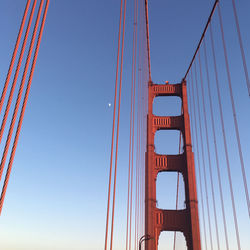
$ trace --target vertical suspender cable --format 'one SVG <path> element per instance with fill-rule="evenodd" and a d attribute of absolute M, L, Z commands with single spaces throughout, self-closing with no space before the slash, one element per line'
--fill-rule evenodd
<path fill-rule="evenodd" d="M 118 107 L 117 126 L 116 144 L 115 161 L 115 165 L 114 180 L 113 197 L 112 214 L 111 225 L 110 250 L 112 250 L 113 244 L 113 235 L 114 221 L 115 203 L 116 187 L 117 167 L 118 152 L 119 132 L 120 114 L 121 98 L 122 78 L 123 69 L 123 65 L 124 45 L 125 28 L 126 14 L 126 5 L 127 1 L 125 0 L 124 0 L 124 4 L 123 21 L 122 43 L 121 54 L 120 73 L 119 95 L 118 100 Z"/>
<path fill-rule="evenodd" d="M 212 173 L 211 158 L 210 149 L 208 132 L 207 123 L 207 113 L 205 103 L 205 94 L 204 89 L 202 67 L 201 65 L 200 50 L 198 54 L 199 64 L 200 74 L 202 98 L 202 104 L 204 117 L 205 133 L 206 137 L 207 151 L 209 170 L 210 182 L 212 193 L 213 208 L 215 223 L 216 230 L 217 244 L 218 250 L 220 249 L 219 235 L 218 230 L 218 226 L 216 208 L 215 197 L 214 190 L 214 186 Z"/>
<path fill-rule="evenodd" d="M 120 7 L 119 27 L 118 35 L 118 39 L 117 58 L 116 70 L 115 87 L 114 105 L 113 118 L 112 132 L 111 147 L 110 166 L 109 180 L 108 193 L 107 212 L 106 218 L 106 222 L 105 239 L 104 250 L 107 250 L 107 242 L 109 227 L 109 217 L 110 203 L 111 183 L 112 179 L 113 159 L 114 138 L 115 129 L 116 111 L 117 95 L 118 77 L 119 71 L 120 51 L 120 42 L 121 32 L 122 16 L 123 4 L 123 0 L 121 0 Z"/>
<path fill-rule="evenodd" d="M 137 4 L 136 0 L 134 2 L 135 15 L 134 16 L 134 26 L 135 30 L 134 37 L 134 58 L 133 73 L 134 71 L 133 79 L 134 85 L 133 106 L 132 131 L 132 159 L 131 178 L 130 197 L 130 216 L 129 221 L 130 219 L 129 236 L 129 250 L 131 250 L 132 238 L 132 219 L 133 195 L 133 185 L 134 165 L 134 144 L 135 124 L 135 106 L 136 86 L 136 67 L 137 47 Z M 137 167 L 137 162 L 136 165 Z"/>
<path fill-rule="evenodd" d="M 132 149 L 131 166 L 131 179 L 130 196 L 130 218 L 129 239 L 129 250 L 131 250 L 131 242 L 132 218 L 132 212 L 133 194 L 133 181 L 134 163 L 134 133 L 135 127 L 134 129 L 135 111 L 135 102 L 136 88 L 136 84 L 134 80 L 134 85 L 133 108 L 132 126 Z"/>
<path fill-rule="evenodd" d="M 138 178 L 138 208 L 139 210 L 138 221 L 140 217 L 140 204 L 141 196 L 140 189 L 141 179 L 140 172 L 142 165 L 142 121 L 143 107 L 142 103 L 143 93 L 143 87 L 140 81 L 139 80 L 139 85 L 141 90 L 140 99 L 140 112 L 139 129 L 139 141 L 140 145 L 139 152 L 140 152 L 139 157 L 139 161 Z M 141 224 L 138 224 L 137 243 L 137 247 L 138 249 L 139 236 L 142 234 L 139 234 L 139 225 Z"/>
<path fill-rule="evenodd" d="M 204 176 L 205 190 L 206 196 L 207 210 L 208 216 L 208 220 L 210 239 L 211 249 L 213 249 L 213 243 L 211 226 L 210 213 L 210 208 L 208 199 L 208 195 L 207 180 L 206 173 L 205 158 L 203 141 L 202 130 L 201 121 L 201 117 L 200 104 L 198 90 L 198 80 L 196 66 L 196 60 L 194 65 L 195 67 L 195 76 L 196 90 L 196 94 L 198 106 L 197 108 L 198 110 L 198 119 L 200 130 L 200 134 L 201 146 L 203 166 Z"/>
<path fill-rule="evenodd" d="M 126 250 L 128 250 L 128 235 L 130 212 L 130 194 L 131 176 L 131 154 L 132 128 L 132 122 L 134 102 L 133 100 L 134 100 L 133 96 L 134 96 L 134 62 L 135 36 L 135 13 L 136 11 L 134 7 L 134 22 L 133 35 L 132 60 L 132 72 L 131 91 L 131 99 L 130 118 L 130 126 L 129 145 L 129 159 L 128 178 L 128 189 L 127 208 L 127 216 L 126 235 Z"/>
<path fill-rule="evenodd" d="M 5 146 L 1 162 L 0 167 L 0 177 L 2 174 L 3 170 L 6 160 L 11 140 L 18 111 L 21 100 L 23 90 L 30 62 L 33 48 L 34 47 L 35 39 L 41 14 L 44 0 L 41 0 L 34 29 L 29 49 L 23 74 L 20 87 L 19 90 L 18 95 L 15 106 L 14 111 L 12 118 L 11 123 L 9 130 L 8 135 Z"/>
<path fill-rule="evenodd" d="M 134 242 L 134 249 L 137 250 L 137 235 L 138 213 L 138 189 L 137 191 L 138 183 L 138 175 L 139 157 L 139 153 L 140 155 L 139 148 L 139 107 L 139 98 L 138 98 L 137 115 L 137 142 L 136 159 L 136 165 L 135 176 L 136 180 L 135 191 L 135 207 L 134 205 L 135 213 L 135 226 L 134 235 L 135 233 Z M 138 97 L 139 95 L 140 91 L 138 85 Z"/>
<path fill-rule="evenodd" d="M 18 35 L 15 46 L 12 57 L 8 71 L 6 79 L 2 93 L 0 101 L 0 114 L 2 109 L 4 101 L 8 87 L 8 86 L 12 72 L 14 65 L 16 56 L 19 46 L 23 30 L 25 23 L 29 8 L 31 0 L 27 0 L 26 6 L 25 9 L 21 23 Z"/>
<path fill-rule="evenodd" d="M 211 119 L 212 125 L 213 137 L 214 145 L 216 160 L 216 166 L 218 178 L 219 186 L 220 198 L 222 211 L 224 228 L 225 237 L 227 250 L 229 250 L 229 245 L 228 241 L 227 228 L 226 224 L 225 211 L 223 197 L 222 186 L 221 181 L 220 168 L 218 154 L 217 141 L 215 131 L 215 125 L 213 112 L 212 103 L 210 84 L 210 79 L 208 69 L 208 64 L 206 48 L 206 40 L 204 40 L 204 47 L 205 63 L 206 69 L 208 90 L 209 102 Z"/>
<path fill-rule="evenodd" d="M 140 163 L 141 145 L 140 141 L 141 137 L 140 135 L 141 131 L 140 126 L 141 104 L 141 93 L 142 93 L 141 89 L 141 85 L 138 76 L 138 92 L 137 99 L 138 97 L 137 104 L 138 102 L 137 109 L 137 157 L 136 176 L 136 196 L 135 215 L 135 250 L 138 249 L 138 217 L 139 211 L 138 207 L 139 201 L 139 185 L 139 169 Z M 138 31 L 136 27 L 136 40 L 135 55 L 137 55 L 137 31 Z M 135 72 L 137 68 L 136 65 L 136 56 L 135 58 Z M 137 4 L 137 14 L 138 12 L 138 0 L 136 0 Z M 137 23 L 137 19 L 136 17 L 136 21 Z M 136 78 L 135 81 L 136 83 Z"/>
<path fill-rule="evenodd" d="M 138 89 L 138 97 L 137 104 L 138 102 L 137 109 L 137 158 L 136 163 L 137 161 L 136 170 L 136 191 L 135 216 L 135 250 L 139 249 L 138 248 L 138 220 L 139 210 L 138 205 L 139 195 L 138 190 L 139 178 L 139 174 L 140 156 L 140 117 L 140 113 L 141 105 L 140 101 L 141 93 L 141 88 L 140 83 L 137 79 L 138 85 L 137 83 Z M 136 64 L 135 66 L 135 72 L 136 70 Z"/>
<path fill-rule="evenodd" d="M 240 47 L 242 59 L 243 65 L 246 81 L 247 86 L 249 95 L 250 97 L 250 84 L 248 71 L 246 61 L 244 49 L 241 35 L 239 23 L 238 18 L 236 7 L 235 0 L 232 0 L 233 9 L 235 20 L 237 31 Z"/>
<path fill-rule="evenodd" d="M 3 188 L 1 195 L 0 202 L 0 213 L 1 213 L 8 183 L 10 174 L 12 167 L 15 154 L 18 141 L 22 124 L 25 111 L 29 94 L 30 89 L 33 77 L 35 67 L 37 59 L 38 53 L 40 47 L 41 39 L 43 32 L 46 18 L 48 9 L 49 3 L 50 0 L 47 0 L 44 12 L 40 29 L 36 46 L 33 60 L 31 69 L 27 86 L 21 111 L 18 123 L 18 125 L 12 149 L 10 158 L 6 175 Z M 41 1 L 37 18 L 37 23 L 39 22 L 42 8 L 42 2 L 44 1 Z M 36 34 L 36 32 L 33 33 Z"/>
<path fill-rule="evenodd" d="M 143 195 L 143 183 L 144 177 L 143 179 L 144 173 L 143 175 L 144 165 L 144 154 L 143 156 L 144 148 L 144 128 L 145 124 L 143 119 L 145 110 L 144 106 L 145 90 L 145 85 L 143 81 L 142 70 L 145 68 L 143 67 L 144 45 L 143 47 L 145 37 L 143 36 L 144 34 L 143 32 L 145 28 L 145 26 L 143 18 L 144 17 L 143 12 L 145 15 L 144 6 L 144 1 L 140 0 L 140 10 L 139 14 L 140 18 L 139 28 L 138 28 L 140 32 L 139 35 L 139 45 L 140 43 L 139 49 L 139 53 L 138 55 L 139 61 L 138 78 L 140 83 L 142 87 L 142 100 L 141 129 L 141 148 L 142 146 L 141 152 L 142 162 L 141 160 L 140 179 L 140 198 L 141 196 L 140 205 L 140 235 L 144 235 L 143 230 L 143 206 L 144 202 Z"/>
<path fill-rule="evenodd" d="M 227 74 L 228 82 L 230 93 L 231 103 L 233 112 L 233 116 L 235 128 L 235 131 L 237 139 L 238 151 L 241 165 L 241 169 L 243 180 L 245 192 L 246 199 L 248 210 L 249 218 L 250 216 L 250 203 L 248 191 L 247 182 L 246 178 L 244 162 L 242 152 L 240 138 L 238 124 L 236 115 L 236 111 L 233 94 L 231 79 L 229 67 L 228 59 L 225 41 L 224 35 L 224 31 L 223 26 L 221 13 L 220 6 L 218 6 L 218 11 L 220 24 L 222 40 L 224 52 L 225 61 Z"/>
<path fill-rule="evenodd" d="M 1 126 L 0 133 L 0 144 L 2 139 L 2 138 L 7 120 L 9 112 L 13 97 L 17 81 L 20 69 L 22 62 L 23 57 L 25 50 L 30 29 L 32 23 L 33 17 L 35 10 L 37 0 L 34 0 L 31 12 L 29 18 L 28 24 L 26 30 L 25 35 L 22 46 L 20 55 L 18 60 L 17 67 L 15 73 L 8 100 Z M 2 171 L 1 173 L 0 171 L 0 181 L 1 179 Z"/>
<path fill-rule="evenodd" d="M 196 108 L 194 96 L 194 87 L 193 72 L 191 67 L 191 78 L 192 82 L 191 87 L 192 91 L 193 109 L 193 113 L 195 129 L 196 147 L 197 155 L 198 171 L 200 188 L 202 209 L 203 219 L 204 232 L 205 244 L 205 249 L 207 250 L 207 241 L 206 228 L 205 213 L 204 209 L 203 192 L 202 185 L 201 174 L 200 165 L 201 167 L 200 161 L 200 157 L 198 139 L 198 126 L 196 118 L 196 111 L 195 106 Z"/>
<path fill-rule="evenodd" d="M 179 182 L 180 174 L 178 171 L 177 176 L 177 185 L 176 200 L 176 211 L 178 208 L 178 203 L 179 187 Z M 174 237 L 173 250 L 177 249 L 176 248 L 176 230 L 174 233 Z M 180 131 L 179 140 L 179 155 L 181 151 L 181 133 Z M 183 112 L 183 108 L 181 108 L 181 113 Z"/>
<path fill-rule="evenodd" d="M 142 118 L 143 112 L 143 102 L 142 104 L 141 113 L 140 120 L 141 118 L 140 127 L 140 152 L 140 159 L 139 178 L 139 213 L 138 218 L 139 222 L 138 229 L 138 235 L 142 235 L 142 190 L 142 161 L 143 163 L 142 157 L 143 147 L 142 149 L 143 143 L 143 135 L 142 131 L 143 131 L 142 127 L 143 122 Z M 142 58 L 140 57 L 142 56 L 141 49 L 141 45 L 138 49 L 138 80 L 139 86 L 142 86 L 141 95 L 142 101 L 143 99 L 143 86 L 141 80 L 141 62 Z M 138 22 L 138 30 L 140 31 L 139 34 L 138 43 L 141 44 L 142 34 L 141 24 L 142 12 L 142 7 L 141 5 L 142 1 L 140 0 L 139 4 L 138 5 L 138 10 L 139 15 Z"/>
<path fill-rule="evenodd" d="M 238 249 L 239 250 L 241 249 L 240 243 L 240 239 L 239 235 L 237 218 L 236 213 L 234 197 L 232 182 L 230 166 L 228 151 L 227 147 L 227 143 L 226 139 L 224 122 L 223 115 L 221 99 L 221 96 L 219 86 L 218 73 L 216 60 L 215 53 L 214 41 L 213 37 L 212 26 L 211 24 L 210 29 L 211 41 L 213 58 L 214 64 L 214 68 L 216 81 L 216 85 L 219 103 L 220 119 L 221 121 L 222 131 L 224 146 L 225 153 L 227 166 L 227 170 L 229 182 L 232 206 L 233 210 L 233 215 L 235 228 L 237 241 Z"/>
<path fill-rule="evenodd" d="M 136 173 L 135 178 L 136 176 L 136 180 L 135 193 L 136 191 L 135 200 L 135 243 L 135 250 L 137 249 L 137 226 L 138 222 L 137 218 L 138 214 L 138 175 L 139 159 L 139 155 L 140 153 L 138 145 L 139 145 L 139 138 L 140 140 L 139 133 L 139 120 L 140 98 L 140 86 L 138 83 L 137 89 L 138 87 L 137 104 L 138 102 L 137 109 L 137 146 L 136 165 Z M 138 0 L 135 0 L 135 9 L 136 13 L 135 18 L 136 16 L 135 23 L 135 29 L 136 27 L 135 34 L 135 52 L 134 57 L 135 55 L 134 72 L 135 72 L 134 77 L 134 83 L 136 86 L 137 76 L 136 74 L 137 70 L 137 46 L 138 28 L 138 24 L 137 26 L 138 18 Z"/>

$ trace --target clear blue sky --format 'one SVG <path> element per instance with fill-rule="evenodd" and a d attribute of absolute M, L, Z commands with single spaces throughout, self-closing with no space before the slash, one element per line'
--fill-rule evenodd
<path fill-rule="evenodd" d="M 103 249 L 104 239 L 111 133 L 113 109 L 108 107 L 108 103 L 113 103 L 119 10 L 120 1 L 115 0 L 105 1 L 91 0 L 51 1 L 22 130 L 0 221 L 0 250 L 98 250 Z M 181 80 L 190 61 L 213 4 L 212 0 L 201 1 L 195 0 L 155 1 L 149 0 L 149 11 L 152 77 L 153 81 L 161 83 L 166 80 L 177 83 Z M 128 1 L 122 108 L 120 149 L 118 174 L 119 186 L 115 230 L 115 250 L 124 249 L 125 230 L 126 194 L 128 157 L 129 111 L 129 97 L 131 73 L 132 32 L 133 24 L 133 1 Z M 249 100 L 244 80 L 232 10 L 231 1 L 221 0 L 226 35 L 229 41 L 230 60 L 233 79 L 233 83 L 243 149 L 243 154 L 246 166 L 248 182 L 250 158 L 248 150 L 250 138 Z M 0 89 L 3 86 L 26 0 L 2 0 L 0 4 Z M 249 221 L 246 208 L 232 122 L 228 97 L 228 90 L 225 86 L 223 107 L 226 111 L 226 132 L 229 138 L 233 177 L 242 244 L 242 249 L 247 250 L 250 244 L 249 237 Z M 237 1 L 248 66 L 250 67 L 250 36 L 249 32 L 250 22 L 249 14 L 250 4 L 247 0 Z M 169 179 L 159 178 L 158 205 L 163 206 L 176 202 L 169 196 L 176 190 L 166 187 L 166 180 L 171 181 L 175 186 L 176 178 Z M 227 180 L 223 186 L 227 198 L 225 202 L 226 206 L 232 249 L 236 249 Z M 175 142 L 176 135 L 172 135 L 169 145 L 167 137 L 158 138 L 156 147 L 162 154 L 164 150 L 169 153 L 177 151 L 172 146 Z M 177 114 L 181 106 L 174 100 L 164 104 L 169 104 L 168 109 L 160 100 L 154 111 L 162 114 L 170 112 Z M 172 246 L 166 247 L 166 239 L 172 242 L 171 235 L 164 239 L 161 235 L 160 249 L 172 249 Z M 217 40 L 219 62 L 223 65 L 222 51 Z M 223 178 L 226 179 L 225 164 L 222 154 Z M 219 211 L 221 237 L 223 237 L 221 214 Z M 225 74 L 221 71 L 221 81 L 225 84 Z M 215 25 L 219 24 L 215 15 Z M 217 36 L 218 26 L 214 28 Z M 221 242 L 224 248 L 224 238 Z"/>

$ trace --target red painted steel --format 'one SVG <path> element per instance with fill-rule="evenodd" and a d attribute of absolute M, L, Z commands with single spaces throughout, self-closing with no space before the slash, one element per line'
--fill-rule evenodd
<path fill-rule="evenodd" d="M 149 81 L 148 90 L 148 105 L 147 128 L 147 147 L 145 169 L 145 234 L 150 236 L 152 238 L 144 243 L 147 250 L 156 250 L 158 247 L 158 242 L 159 236 L 162 231 L 181 231 L 185 237 L 188 250 L 201 250 L 197 198 L 194 159 L 192 149 L 189 116 L 188 111 L 186 82 L 184 81 L 180 84 L 157 85 Z M 165 210 L 156 208 L 156 186 L 157 174 L 161 171 L 174 171 L 182 173 L 185 185 L 185 198 L 186 208 L 181 210 Z M 154 138 L 156 131 L 162 129 L 171 129 L 180 130 L 183 136 L 183 140 L 184 150 L 183 154 L 175 155 L 157 155 L 154 150 Z M 153 99 L 157 96 L 178 96 L 182 98 L 183 115 L 174 117 L 157 117 L 152 114 Z"/>

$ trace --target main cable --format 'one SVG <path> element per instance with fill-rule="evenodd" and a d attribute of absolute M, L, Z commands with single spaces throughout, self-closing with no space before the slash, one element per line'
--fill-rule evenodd
<path fill-rule="evenodd" d="M 150 54 L 150 47 L 149 32 L 149 24 L 148 9 L 148 0 L 145 0 L 145 16 L 146 26 L 146 30 L 147 46 L 148 62 L 148 67 L 149 81 L 151 81 L 151 69 Z"/>
<path fill-rule="evenodd" d="M 219 2 L 219 0 L 215 0 L 214 4 L 208 19 L 206 25 L 202 34 L 199 42 L 196 49 L 191 61 L 187 70 L 184 76 L 183 80 L 185 80 L 192 66 L 198 52 L 200 48 L 202 42 L 205 36 L 209 25 L 212 19 L 214 13 Z"/>

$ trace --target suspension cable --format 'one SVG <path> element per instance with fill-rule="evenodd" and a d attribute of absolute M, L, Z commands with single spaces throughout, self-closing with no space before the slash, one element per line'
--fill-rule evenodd
<path fill-rule="evenodd" d="M 224 53 L 226 67 L 228 82 L 230 92 L 231 104 L 232 106 L 234 123 L 236 136 L 237 140 L 238 150 L 241 166 L 241 169 L 243 180 L 245 192 L 246 200 L 248 208 L 248 213 L 250 218 L 250 203 L 248 191 L 247 182 L 246 178 L 245 169 L 242 151 L 240 139 L 238 124 L 236 114 L 236 110 L 235 105 L 232 88 L 231 78 L 227 53 L 226 45 L 225 41 L 223 25 L 220 7 L 220 5 L 218 9 L 219 18 L 221 33 L 222 40 Z"/>
<path fill-rule="evenodd" d="M 14 66 L 16 55 L 18 51 L 19 46 L 22 34 L 25 23 L 29 8 L 31 0 L 27 0 L 26 6 L 25 9 L 21 23 L 19 30 L 19 31 L 14 49 L 11 60 L 7 75 L 2 93 L 0 101 L 0 114 L 2 109 L 4 102 L 4 101 L 8 87 L 8 86 L 12 72 Z"/>
<path fill-rule="evenodd" d="M 139 143 L 140 145 L 140 123 L 139 119 L 140 111 L 140 87 L 138 84 L 138 98 L 137 115 L 137 144 L 136 161 L 136 175 L 135 173 L 136 178 L 136 182 L 135 207 L 135 228 L 134 232 L 135 236 L 134 239 L 135 243 L 134 246 L 135 250 L 137 250 L 137 242 L 138 234 L 137 236 L 138 230 L 138 193 L 138 174 L 139 162 L 140 148 Z"/>
<path fill-rule="evenodd" d="M 214 69 L 216 81 L 216 85 L 218 97 L 219 105 L 220 118 L 222 129 L 223 140 L 225 153 L 227 166 L 227 170 L 229 182 L 231 198 L 232 205 L 233 211 L 234 224 L 236 233 L 237 242 L 238 246 L 238 250 L 240 250 L 241 249 L 240 244 L 240 239 L 239 235 L 237 218 L 236 213 L 234 197 L 232 182 L 230 164 L 226 138 L 224 122 L 223 115 L 222 107 L 221 96 L 219 86 L 218 73 L 216 60 L 215 53 L 214 41 L 213 37 L 212 24 L 210 27 L 211 42 L 212 48 L 212 52 L 214 64 Z"/>
<path fill-rule="evenodd" d="M 132 224 L 132 213 L 133 191 L 133 182 L 134 164 L 134 142 L 135 120 L 135 103 L 136 87 L 136 83 L 135 78 L 133 79 L 134 83 L 134 89 L 133 109 L 132 126 L 132 146 L 131 169 L 131 179 L 130 196 L 130 221 L 129 238 L 129 250 L 131 250 L 131 244 Z"/>
<path fill-rule="evenodd" d="M 130 166 L 129 167 L 129 172 L 130 170 L 129 177 L 130 179 L 128 185 L 129 185 L 128 190 L 128 194 L 127 215 L 127 221 L 126 242 L 126 249 L 131 249 L 131 237 L 132 213 L 133 191 L 133 182 L 134 160 L 134 135 L 135 105 L 136 80 L 136 58 L 137 36 L 137 5 L 136 0 L 134 2 L 134 22 L 133 43 L 132 64 L 132 74 L 131 95 L 131 118 L 130 136 L 130 143 L 129 162 L 131 162 Z M 131 139 L 132 141 L 132 157 L 131 154 Z M 132 129 L 132 135 L 131 132 L 131 127 Z"/>
<path fill-rule="evenodd" d="M 138 101 L 137 110 L 137 146 L 136 165 L 136 187 L 135 206 L 135 250 L 137 249 L 138 239 L 138 179 L 139 173 L 138 175 L 139 165 L 140 145 L 139 147 L 140 139 L 140 120 L 139 118 L 140 114 L 140 110 L 141 106 L 140 99 L 141 91 L 140 87 L 140 83 L 138 80 L 138 88 L 137 99 L 138 97 L 137 103 Z M 136 8 L 135 7 L 136 13 L 136 18 L 135 22 L 136 26 L 135 39 L 135 57 L 134 72 L 137 72 L 137 46 L 138 28 L 138 24 L 137 26 L 138 18 L 138 0 L 135 0 Z M 134 81 L 136 86 L 136 80 L 137 80 L 136 76 L 138 75 L 134 74 Z"/>
<path fill-rule="evenodd" d="M 191 133 L 192 143 L 193 151 L 195 147 L 196 147 L 194 138 L 195 138 L 193 116 L 192 104 L 191 100 L 192 100 L 191 86 L 189 85 L 193 84 L 193 78 L 192 67 L 191 69 L 191 75 L 189 72 L 188 77 L 190 79 L 186 80 L 190 83 L 188 84 L 187 85 L 188 89 L 187 87 L 188 92 L 189 102 L 188 102 L 190 110 L 190 121 Z M 204 222 L 205 224 L 204 210 L 203 212 L 203 216 L 199 215 L 201 214 L 201 212 L 198 208 L 199 218 L 202 218 L 203 222 L 204 230 L 204 235 L 205 233 L 205 229 Z M 203 200 L 202 193 L 200 193 L 201 199 L 203 203 Z M 200 219 L 199 222 L 199 226 L 201 229 L 200 223 Z M 200 174 L 199 176 L 199 180 L 201 180 Z M 197 169 L 198 167 L 200 167 L 195 164 Z M 206 241 L 206 234 L 205 236 L 205 243 Z M 200 183 L 200 187 L 202 187 L 201 185 L 201 181 Z M 199 168 L 197 172 L 199 173 Z M 202 237 L 202 235 L 199 236 Z M 192 127 L 191 125 L 192 122 Z M 197 179 L 196 182 L 198 181 Z M 198 201 L 199 203 L 199 198 Z M 201 241 L 202 243 L 202 240 Z"/>
<path fill-rule="evenodd" d="M 149 77 L 149 81 L 151 81 L 151 67 L 150 52 L 150 47 L 149 32 L 149 24 L 148 9 L 148 0 L 145 0 L 145 12 L 146 28 L 146 33 L 147 43 L 147 47 L 148 63 L 148 69 Z"/>
<path fill-rule="evenodd" d="M 196 49 L 192 59 L 186 72 L 184 76 L 183 80 L 185 80 L 191 68 L 196 57 L 197 53 L 204 38 L 207 30 L 212 18 L 217 6 L 219 2 L 219 0 L 215 0 L 212 10 L 207 21 L 206 25 L 202 34 L 199 42 Z"/>
<path fill-rule="evenodd" d="M 120 46 L 121 32 L 122 16 L 123 4 L 123 0 L 121 0 L 120 7 L 119 27 L 118 35 L 118 39 L 117 58 L 116 71 L 115 84 L 115 88 L 114 105 L 113 116 L 112 133 L 111 146 L 110 165 L 109 180 L 108 193 L 107 212 L 106 218 L 106 222 L 105 239 L 104 250 L 107 250 L 107 242 L 109 227 L 109 219 L 110 201 L 111 187 L 113 167 L 113 159 L 114 139 L 115 129 L 116 111 L 117 95 L 118 77 L 119 71 L 120 51 Z"/>
<path fill-rule="evenodd" d="M 26 29 L 25 36 L 23 41 L 20 55 L 18 61 L 14 77 L 12 84 L 11 89 L 7 103 L 4 115 L 1 126 L 0 133 L 0 143 L 1 143 L 4 131 L 8 116 L 14 93 L 16 85 L 18 78 L 19 72 L 21 67 L 22 61 L 26 46 L 28 37 L 30 30 L 37 1 L 38 0 L 34 0 L 31 12 L 29 17 L 28 24 Z M 0 181 L 1 179 L 1 173 L 0 175 Z"/>
<path fill-rule="evenodd" d="M 200 137 L 201 147 L 202 159 L 203 165 L 202 163 L 204 173 L 203 177 L 204 177 L 205 188 L 206 200 L 207 206 L 208 222 L 210 239 L 211 249 L 213 250 L 213 243 L 211 226 L 210 213 L 210 208 L 208 198 L 208 190 L 207 183 L 206 170 L 205 159 L 204 148 L 202 132 L 201 119 L 200 103 L 199 99 L 198 88 L 198 81 L 196 65 L 196 60 L 194 64 L 195 68 L 195 72 L 196 94 L 198 106 L 197 108 L 198 110 L 198 119 L 200 131 Z"/>
<path fill-rule="evenodd" d="M 226 221 L 224 204 L 223 197 L 222 187 L 220 171 L 219 159 L 218 154 L 217 141 L 215 131 L 215 126 L 213 110 L 212 103 L 211 91 L 210 84 L 210 80 L 208 68 L 208 64 L 206 46 L 206 40 L 204 40 L 204 49 L 205 61 L 207 80 L 208 91 L 209 101 L 210 111 L 212 127 L 213 135 L 214 146 L 215 150 L 216 162 L 216 166 L 218 178 L 219 185 L 220 197 L 222 211 L 224 228 L 225 237 L 227 250 L 229 250 L 228 236 L 227 231 Z"/>
<path fill-rule="evenodd" d="M 3 154 L 0 166 L 0 181 L 2 175 L 6 160 L 13 132 L 18 112 L 25 83 L 26 78 L 28 71 L 31 58 L 32 51 L 34 46 L 36 35 L 41 14 L 44 0 L 41 0 L 37 16 L 36 22 L 34 28 L 30 45 L 28 54 L 26 60 L 25 66 L 21 82 L 17 98 L 10 126 Z"/>
<path fill-rule="evenodd" d="M 39 50 L 42 36 L 46 19 L 48 9 L 50 0 L 47 0 L 43 15 L 37 42 L 34 55 L 30 73 L 28 82 L 24 98 L 20 115 L 18 123 L 18 125 L 12 149 L 8 166 L 5 179 L 4 181 L 4 185 L 2 191 L 0 201 L 0 215 L 1 213 L 5 196 L 9 180 L 10 174 L 12 167 L 16 150 L 17 145 L 23 120 L 29 94 L 32 81 L 35 67 Z M 38 21 L 39 23 L 43 2 L 43 1 L 41 1 L 37 18 Z M 36 23 L 35 25 L 35 30 L 36 28 Z M 36 34 L 36 32 L 33 33 Z"/>
<path fill-rule="evenodd" d="M 131 159 L 132 157 L 131 164 L 131 179 L 130 196 L 130 220 L 129 225 L 130 223 L 129 234 L 129 250 L 131 250 L 131 244 L 132 240 L 131 239 L 132 235 L 131 237 L 132 231 L 132 211 L 133 203 L 132 205 L 133 201 L 133 180 L 134 164 L 134 116 L 135 110 L 133 113 L 133 120 L 132 137 L 132 155 Z"/>
<path fill-rule="evenodd" d="M 217 244 L 218 250 L 220 249 L 219 235 L 218 230 L 218 225 L 216 209 L 215 201 L 214 186 L 212 174 L 211 157 L 210 149 L 208 132 L 207 123 L 207 112 L 205 104 L 205 96 L 203 78 L 202 67 L 201 65 L 200 50 L 198 54 L 199 64 L 201 85 L 202 99 L 202 103 L 204 118 L 205 131 L 206 139 L 207 151 L 209 171 L 211 189 L 212 193 L 213 209 L 215 222 L 216 234 L 217 240 Z"/>
<path fill-rule="evenodd" d="M 200 154 L 198 140 L 198 126 L 196 118 L 196 106 L 194 96 L 194 87 L 193 72 L 191 67 L 191 78 L 192 82 L 191 86 L 192 92 L 193 110 L 194 124 L 195 129 L 196 147 L 197 155 L 198 171 L 200 188 L 201 200 L 202 207 L 203 221 L 204 232 L 205 244 L 205 249 L 207 250 L 207 242 L 206 227 L 205 214 L 203 196 L 203 192 L 201 176 L 200 163 Z"/>
<path fill-rule="evenodd" d="M 238 18 L 236 7 L 235 0 L 232 0 L 233 9 L 235 20 L 237 30 L 238 38 L 240 46 L 241 53 L 243 66 L 246 80 L 246 84 L 248 89 L 249 97 L 250 95 L 250 84 L 248 71 L 246 61 L 244 49 L 240 29 Z"/>
<path fill-rule="evenodd" d="M 141 137 L 140 144 L 141 149 L 140 157 L 140 161 L 139 178 L 140 176 L 139 182 L 140 180 L 139 189 L 140 199 L 139 204 L 140 208 L 139 209 L 139 236 L 143 235 L 143 159 L 142 155 L 143 151 L 143 135 L 144 137 L 143 131 L 143 127 L 144 103 L 143 104 L 144 98 L 144 91 L 142 81 L 142 47 L 141 45 L 138 49 L 138 81 L 140 86 L 142 86 L 141 96 L 142 100 L 141 114 L 140 119 L 141 119 L 140 128 L 141 126 L 140 133 L 140 139 Z M 139 13 L 140 21 L 140 23 L 138 18 L 138 20 L 139 28 L 138 26 L 139 34 L 139 44 L 143 43 L 142 42 L 143 33 L 142 33 L 144 25 L 142 17 L 143 9 L 143 1 L 140 1 L 138 7 L 139 5 Z"/>
<path fill-rule="evenodd" d="M 177 176 L 177 185 L 176 200 L 176 211 L 178 208 L 178 204 L 179 188 L 179 182 L 180 174 L 178 171 Z M 173 250 L 175 250 L 176 246 L 176 230 L 174 233 L 174 237 Z M 179 155 L 181 151 L 181 132 L 180 130 L 179 139 Z M 181 115 L 183 112 L 183 106 L 181 109 Z"/>
<path fill-rule="evenodd" d="M 129 221 L 130 215 L 130 194 L 131 176 L 131 157 L 132 131 L 132 126 L 134 127 L 134 125 L 132 125 L 133 114 L 134 109 L 133 108 L 135 104 L 135 100 L 134 95 L 135 95 L 134 90 L 135 92 L 134 83 L 134 67 L 135 61 L 134 63 L 135 51 L 135 24 L 135 13 L 136 15 L 135 6 L 134 9 L 134 19 L 133 38 L 132 57 L 132 70 L 131 89 L 131 99 L 130 118 L 130 126 L 129 145 L 129 159 L 128 178 L 128 188 L 127 213 L 127 217 L 126 236 L 126 250 L 128 250 L 128 241 L 129 225 L 130 219 Z"/>
<path fill-rule="evenodd" d="M 124 45 L 125 30 L 126 12 L 126 5 L 127 1 L 125 0 L 124 0 L 124 4 L 123 21 L 122 41 L 121 55 L 120 72 L 120 80 L 119 89 L 118 106 L 117 125 L 116 145 L 115 158 L 115 167 L 114 176 L 113 195 L 112 215 L 111 221 L 111 225 L 110 250 L 112 250 L 113 246 L 113 236 L 114 220 L 115 204 L 116 190 L 116 186 L 117 168 L 118 152 L 119 132 L 120 116 L 121 96 L 122 83 L 123 65 Z"/>

